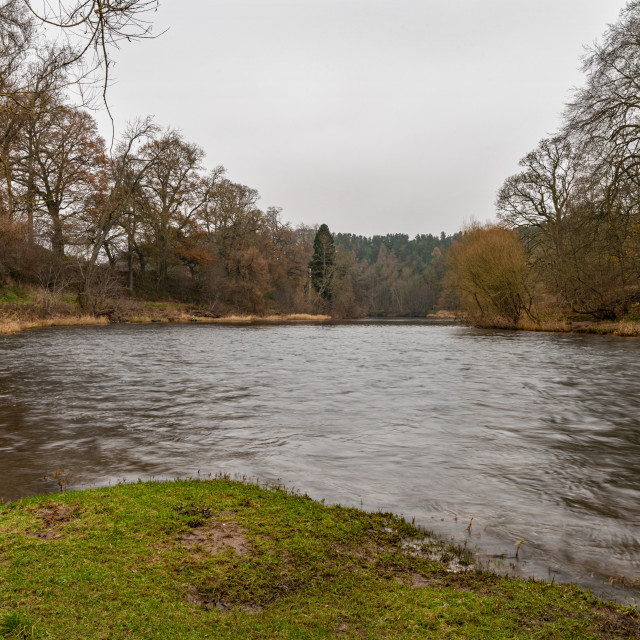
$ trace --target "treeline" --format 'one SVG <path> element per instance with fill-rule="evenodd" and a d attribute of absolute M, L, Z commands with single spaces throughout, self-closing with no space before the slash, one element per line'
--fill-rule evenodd
<path fill-rule="evenodd" d="M 403 234 L 371 237 L 336 235 L 336 270 L 331 282 L 333 295 L 330 306 L 309 285 L 309 267 L 316 228 L 293 228 L 282 220 L 280 208 L 259 209 L 257 190 L 227 179 L 223 166 L 205 169 L 203 150 L 174 130 L 161 129 L 149 119 L 133 122 L 109 152 L 92 116 L 66 102 L 61 95 L 54 93 L 39 98 L 38 109 L 28 112 L 5 154 L 6 180 L 0 193 L 0 278 L 37 281 L 46 290 L 74 289 L 83 308 L 96 312 L 108 307 L 113 299 L 126 295 L 154 299 L 174 299 L 199 305 L 214 315 L 236 312 L 328 312 L 344 317 L 367 315 L 424 315 L 435 307 L 441 294 L 444 271 L 444 253 L 452 243 L 452 237 L 423 235 L 411 240 Z"/>
<path fill-rule="evenodd" d="M 330 302 L 310 286 L 310 265 L 316 228 L 295 228 L 283 221 L 279 207 L 260 209 L 257 190 L 229 179 L 223 166 L 207 167 L 203 149 L 174 129 L 163 129 L 150 118 L 133 121 L 111 146 L 106 144 L 91 113 L 70 99 L 70 87 L 77 88 L 78 54 L 69 48 L 57 48 L 43 37 L 38 21 L 16 0 L 0 4 L 0 160 L 3 169 L 0 190 L 0 286 L 12 282 L 32 282 L 41 287 L 47 300 L 57 292 L 73 292 L 83 309 L 99 313 L 112 306 L 114 300 L 139 297 L 146 299 L 172 299 L 195 304 L 212 314 L 328 311 L 338 316 L 384 315 L 424 315 L 436 306 L 442 291 L 444 255 L 453 238 L 422 235 L 412 239 L 402 234 L 368 237 L 338 234 Z"/>
<path fill-rule="evenodd" d="M 448 303 L 442 298 L 446 264 L 444 255 L 455 241 L 455 237 L 442 233 L 438 236 L 421 234 L 412 239 L 404 234 L 377 235 L 370 238 L 348 234 L 336 234 L 335 241 L 337 252 L 335 292 L 333 303 L 334 310 L 341 316 L 424 316 L 435 309 Z"/>
<path fill-rule="evenodd" d="M 459 296 L 459 304 L 480 320 L 513 324 L 525 317 L 536 320 L 549 315 L 576 314 L 599 319 L 616 319 L 632 314 L 639 315 L 640 281 L 640 2 L 634 0 L 624 9 L 618 22 L 608 28 L 601 43 L 591 49 L 584 62 L 585 86 L 576 92 L 564 116 L 563 126 L 554 136 L 544 139 L 520 161 L 521 171 L 507 179 L 498 194 L 497 207 L 500 225 L 473 226 L 464 231 L 461 241 L 451 253 L 452 281 Z"/>
<path fill-rule="evenodd" d="M 393 253 L 403 265 L 412 266 L 427 267 L 432 263 L 433 259 L 439 257 L 450 247 L 456 236 L 449 236 L 442 232 L 439 237 L 429 234 L 420 234 L 411 240 L 407 234 L 399 234 L 375 235 L 369 238 L 352 234 L 337 233 L 335 237 L 336 244 L 342 251 L 352 252 L 356 262 L 366 262 L 372 265 L 377 259 L 383 245 L 387 253 Z"/>
<path fill-rule="evenodd" d="M 98 311 L 117 297 L 173 298 L 205 305 L 213 314 L 237 310 L 261 313 L 268 308 L 300 310 L 310 305 L 305 293 L 312 232 L 295 231 L 281 220 L 279 208 L 259 209 L 257 191 L 226 178 L 224 167 L 206 168 L 204 151 L 173 129 L 163 129 L 147 117 L 131 123 L 113 145 L 106 145 L 90 112 L 69 97 L 84 88 L 83 51 L 50 43 L 24 2 L 12 0 L 0 4 L 0 162 L 3 168 L 0 189 L 0 284 L 22 280 L 39 284 L 45 292 L 73 291 L 83 309 Z M 149 3 L 132 2 L 127 8 L 87 14 L 86 28 L 96 27 L 94 49 L 100 54 L 105 31 L 113 27 L 121 36 L 129 22 L 112 25 L 109 19 L 130 18 L 149 9 Z"/>
<path fill-rule="evenodd" d="M 585 83 L 568 106 L 561 129 L 523 157 L 520 171 L 506 180 L 497 197 L 498 224 L 472 225 L 454 236 L 391 234 L 369 238 L 310 227 L 292 228 L 278 207 L 260 208 L 257 190 L 229 179 L 223 166 L 207 167 L 203 149 L 176 130 L 163 128 L 149 118 L 134 121 L 108 146 L 81 98 L 92 85 L 87 74 L 87 52 L 93 51 L 95 68 L 109 70 L 108 50 L 122 37 L 137 39 L 147 34 L 141 17 L 156 6 L 155 0 L 133 0 L 124 7 L 106 6 L 98 13 L 82 2 L 47 5 L 52 15 L 35 17 L 24 0 L 0 2 L 0 288 L 16 281 L 39 285 L 45 301 L 62 292 L 74 295 L 82 309 L 95 312 L 107 311 L 118 299 L 176 300 L 196 305 L 206 313 L 329 312 L 336 316 L 393 315 L 422 316 L 437 308 L 462 309 L 481 323 L 512 325 L 570 314 L 608 320 L 640 314 L 640 0 L 632 0 L 584 60 Z M 43 19 L 64 29 L 81 29 L 81 47 L 51 43 L 42 30 Z M 316 253 L 319 230 L 331 257 L 329 270 Z"/>
<path fill-rule="evenodd" d="M 8 178 L 2 192 L 2 268 L 6 277 L 32 276 L 53 288 L 58 280 L 73 279 L 81 306 L 94 309 L 107 298 L 123 294 L 123 289 L 149 297 L 170 297 L 208 304 L 214 312 L 232 308 L 261 313 L 270 300 L 277 306 L 295 307 L 305 281 L 309 256 L 304 234 L 298 234 L 281 221 L 279 209 L 260 210 L 257 191 L 227 179 L 223 167 L 208 170 L 203 166 L 204 151 L 174 130 L 162 130 L 148 119 L 131 125 L 109 154 L 91 116 L 55 96 L 48 97 L 45 109 L 30 114 L 5 156 Z"/>

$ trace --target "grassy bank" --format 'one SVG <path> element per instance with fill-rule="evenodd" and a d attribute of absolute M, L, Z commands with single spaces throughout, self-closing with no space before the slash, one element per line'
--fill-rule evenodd
<path fill-rule="evenodd" d="M 636 320 L 606 321 L 576 320 L 561 319 L 559 320 L 543 320 L 537 323 L 528 320 L 524 320 L 520 322 L 517 328 L 530 331 L 542 331 L 565 332 L 600 335 L 607 335 L 625 337 L 640 337 L 640 321 Z"/>
<path fill-rule="evenodd" d="M 99 325 L 113 323 L 208 323 L 246 324 L 267 323 L 319 323 L 333 321 L 330 315 L 295 314 L 215 314 L 204 308 L 175 301 L 156 301 L 127 298 L 105 300 L 96 313 L 86 313 L 76 304 L 76 294 L 45 294 L 35 287 L 20 287 L 14 286 L 0 290 L 0 335 L 14 333 L 27 329 L 61 326 Z M 459 311 L 440 310 L 426 316 L 431 319 L 448 320 L 460 320 L 481 328 L 578 333 L 621 336 L 640 337 L 640 316 L 630 316 L 616 322 L 608 321 L 594 321 L 587 318 L 543 318 L 537 321 L 522 318 L 517 324 L 497 317 L 470 317 Z"/>
<path fill-rule="evenodd" d="M 479 572 L 468 565 L 471 559 L 463 550 L 452 549 L 394 516 L 323 505 L 302 496 L 219 479 L 205 482 L 144 483 L 31 498 L 0 507 L 0 637 L 73 639 L 102 638 L 238 639 L 261 638 L 475 638 L 640 638 L 640 623 L 635 612 L 600 602 L 578 588 L 515 580 Z"/>
<path fill-rule="evenodd" d="M 273 324 L 282 323 L 319 323 L 331 321 L 331 316 L 300 314 L 291 314 L 260 316 L 256 315 L 236 315 L 211 318 L 185 314 L 167 316 L 147 314 L 148 315 L 135 315 L 131 317 L 118 320 L 118 322 L 129 323 L 161 323 L 248 324 L 269 323 Z M 81 326 L 104 325 L 110 324 L 109 317 L 78 313 L 78 315 L 56 315 L 33 320 L 23 320 L 13 317 L 4 318 L 0 316 L 0 334 L 10 334 L 29 329 L 68 326 Z"/>
<path fill-rule="evenodd" d="M 451 311 L 441 310 L 426 316 L 431 319 L 460 320 L 478 328 L 567 333 L 574 333 L 628 337 L 640 337 L 640 317 L 635 316 L 616 321 L 598 321 L 586 318 L 574 317 L 543 318 L 536 321 L 526 318 L 521 319 L 516 323 L 500 318 L 494 318 L 471 317 L 460 311 Z"/>
<path fill-rule="evenodd" d="M 522 319 L 516 323 L 500 318 L 466 318 L 459 316 L 463 321 L 478 328 L 490 329 L 566 333 L 590 334 L 594 335 L 628 337 L 640 337 L 640 319 L 625 319 L 617 321 L 601 321 L 571 318 L 559 318 L 543 319 L 536 321 L 528 319 Z"/>
<path fill-rule="evenodd" d="M 83 326 L 109 324 L 110 322 L 123 323 L 227 323 L 240 324 L 263 323 L 314 323 L 331 321 L 331 316 L 301 314 L 233 315 L 217 316 L 195 306 L 172 301 L 157 302 L 128 299 L 112 301 L 97 313 L 87 313 L 81 310 L 75 302 L 75 296 L 53 296 L 45 301 L 36 289 L 14 289 L 0 292 L 0 334 L 9 334 L 28 329 L 58 326 Z"/>
<path fill-rule="evenodd" d="M 13 317 L 4 318 L 0 316 L 0 334 L 10 334 L 29 329 L 66 326 L 80 326 L 103 325 L 110 323 L 107 318 L 86 314 L 79 314 L 76 316 L 56 316 L 48 317 L 32 320 L 23 320 Z"/>

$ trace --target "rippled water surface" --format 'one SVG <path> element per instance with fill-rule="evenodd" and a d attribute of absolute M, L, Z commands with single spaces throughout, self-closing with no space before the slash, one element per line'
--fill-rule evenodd
<path fill-rule="evenodd" d="M 620 599 L 640 598 L 640 589 L 620 586 L 640 580 L 640 340 L 536 333 L 492 332 L 429 322 L 363 322 L 325 326 L 114 326 L 25 332 L 0 341 L 0 490 L 5 500 L 57 488 L 42 475 L 59 468 L 75 468 L 77 486 L 112 483 L 125 479 L 225 472 L 284 483 L 327 501 L 398 512 L 428 528 L 475 546 L 483 558 L 504 554 L 501 565 L 529 575 L 579 583 Z M 525 540 L 516 561 L 514 542 Z"/>

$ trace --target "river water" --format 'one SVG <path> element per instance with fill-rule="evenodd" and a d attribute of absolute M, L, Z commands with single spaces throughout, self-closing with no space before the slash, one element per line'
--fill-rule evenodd
<path fill-rule="evenodd" d="M 560 334 L 483 331 L 444 322 L 364 322 L 317 326 L 120 325 L 25 332 L 0 340 L 0 493 L 5 500 L 58 489 L 55 483 L 42 477 L 58 469 L 75 469 L 70 487 L 105 485 L 127 480 L 225 473 L 284 484 L 329 502 L 395 512 L 458 543 L 466 541 L 478 554 L 479 561 L 527 576 L 575 582 L 626 603 L 640 598 L 640 340 Z M 524 540 L 516 560 L 514 544 Z"/>

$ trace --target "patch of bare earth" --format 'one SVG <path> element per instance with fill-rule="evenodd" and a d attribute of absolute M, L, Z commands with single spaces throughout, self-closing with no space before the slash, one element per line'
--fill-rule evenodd
<path fill-rule="evenodd" d="M 362 546 L 355 548 L 353 546 L 339 545 L 335 545 L 333 548 L 337 555 L 340 556 L 342 562 L 349 561 L 347 560 L 355 561 L 364 566 L 375 562 L 378 555 L 383 549 L 382 547 L 373 545 L 367 546 Z"/>
<path fill-rule="evenodd" d="M 78 507 L 74 505 L 66 505 L 55 503 L 49 503 L 35 508 L 34 513 L 43 524 L 43 528 L 34 532 L 27 532 L 26 536 L 46 540 L 55 539 L 62 535 L 62 528 L 69 522 L 76 518 Z"/>
<path fill-rule="evenodd" d="M 432 578 L 428 578 L 417 573 L 412 573 L 409 575 L 410 585 L 414 588 L 422 588 L 430 586 L 434 584 L 435 580 Z"/>
<path fill-rule="evenodd" d="M 248 613 L 258 613 L 262 611 L 263 607 L 256 603 L 236 603 L 212 598 L 201 592 L 193 585 L 189 585 L 185 600 L 190 603 L 200 606 L 209 611 L 216 609 L 223 611 L 239 610 Z"/>
<path fill-rule="evenodd" d="M 603 638 L 640 638 L 640 620 L 637 614 L 631 613 L 620 613 L 607 608 L 603 608 L 598 611 L 602 617 L 600 621 L 600 628 Z"/>
<path fill-rule="evenodd" d="M 344 622 L 340 622 L 337 628 L 336 629 L 336 633 L 343 634 L 348 632 L 350 628 L 348 624 Z"/>
<path fill-rule="evenodd" d="M 455 574 L 469 572 L 475 569 L 474 564 L 463 564 L 449 552 L 437 545 L 431 544 L 422 540 L 406 538 L 401 541 L 401 548 L 402 552 L 411 556 L 427 559 L 427 560 L 445 565 L 448 573 Z"/>
<path fill-rule="evenodd" d="M 449 573 L 445 574 L 441 573 L 437 573 L 426 576 L 416 572 L 410 572 L 396 577 L 396 582 L 418 589 L 431 587 L 435 587 L 439 588 L 448 587 L 452 588 L 458 591 L 472 591 L 473 589 L 464 581 L 458 580 L 458 575 Z"/>
<path fill-rule="evenodd" d="M 222 553 L 226 548 L 230 548 L 240 557 L 252 554 L 252 548 L 242 528 L 236 524 L 232 523 L 213 522 L 194 528 L 180 536 L 180 543 L 185 548 L 193 551 L 215 555 Z"/>
<path fill-rule="evenodd" d="M 181 546 L 186 549 L 201 554 L 218 555 L 231 548 L 238 557 L 243 557 L 253 554 L 253 549 L 241 526 L 231 522 L 209 522 L 182 534 L 179 539 Z M 229 602 L 213 598 L 208 594 L 201 591 L 194 585 L 189 585 L 185 599 L 189 603 L 201 606 L 207 610 L 217 609 L 221 611 L 236 609 L 250 613 L 257 613 L 263 609 L 260 605 L 253 603 L 239 603 Z"/>

